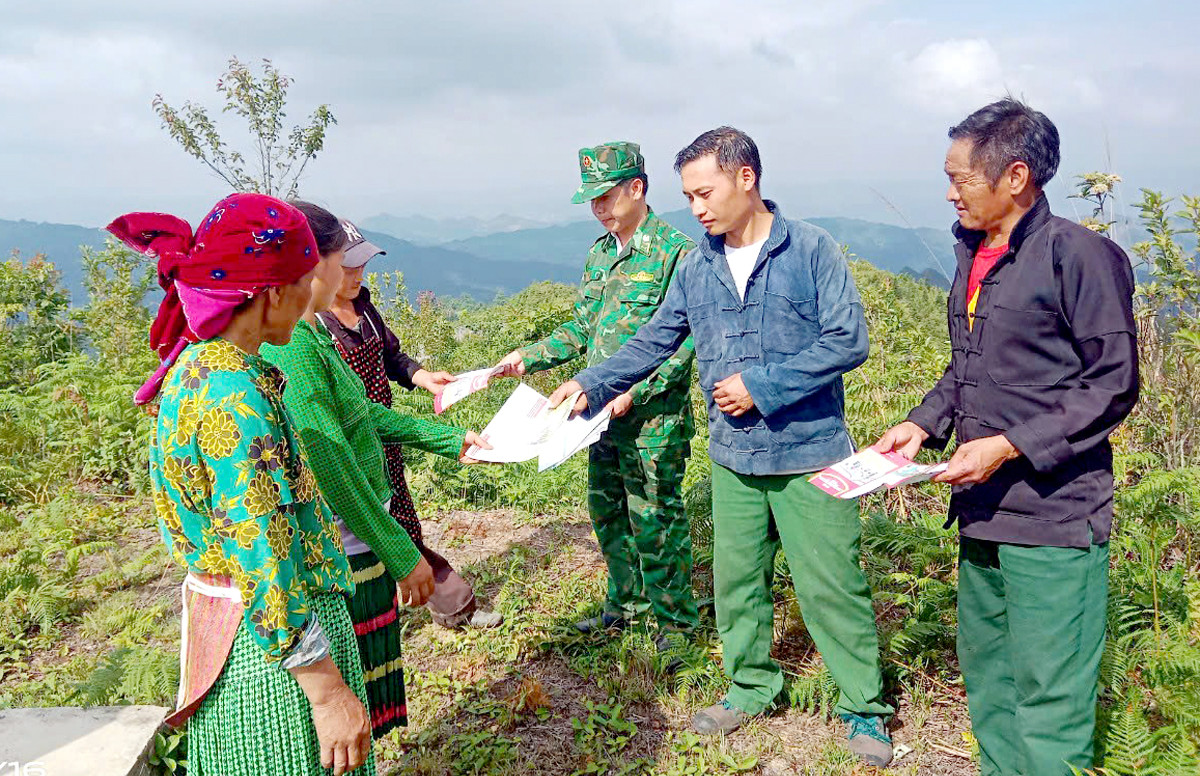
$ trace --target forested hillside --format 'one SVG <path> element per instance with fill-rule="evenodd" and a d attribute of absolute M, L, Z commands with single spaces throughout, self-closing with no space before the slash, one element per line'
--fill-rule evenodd
<path fill-rule="evenodd" d="M 500 294 L 511 295 L 538 281 L 576 283 L 587 251 L 603 230 L 591 219 L 545 227 L 517 218 L 508 219 L 509 227 L 502 227 L 501 218 L 485 222 L 448 223 L 445 230 L 492 229 L 496 231 L 467 238 L 446 240 L 431 239 L 438 232 L 437 222 L 417 217 L 401 218 L 391 216 L 364 220 L 364 234 L 388 253 L 372 262 L 370 272 L 404 272 L 411 292 L 429 291 L 440 297 L 467 297 L 490 304 Z M 812 222 L 828 230 L 838 241 L 883 270 L 911 275 L 948 288 L 954 261 L 949 230 L 909 229 L 855 219 L 817 218 Z M 78 307 L 86 298 L 83 264 L 79 260 L 80 248 L 103 249 L 108 235 L 101 230 L 71 225 L 0 219 L 0 256 L 16 250 L 25 258 L 44 253 L 62 274 L 62 284 Z M 686 209 L 665 213 L 666 220 L 698 240 L 702 228 Z"/>

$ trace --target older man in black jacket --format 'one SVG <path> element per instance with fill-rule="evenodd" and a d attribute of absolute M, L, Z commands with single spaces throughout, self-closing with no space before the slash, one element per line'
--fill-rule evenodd
<path fill-rule="evenodd" d="M 874 448 L 914 456 L 921 445 L 942 449 L 954 431 L 959 444 L 940 480 L 954 485 L 947 525 L 957 520 L 960 532 L 958 652 L 983 774 L 1057 775 L 1092 766 L 1098 670 L 1104 643 L 1109 542 L 1113 497 L 1112 450 L 1107 437 L 1132 409 L 1138 394 L 1137 346 L 1132 308 L 1133 279 L 1129 259 L 1113 241 L 1053 214 L 1042 191 L 1060 162 L 1058 130 L 1047 117 L 1011 97 L 981 108 L 951 130 L 945 169 L 950 181 L 947 199 L 957 207 L 958 271 L 947 302 L 952 358 L 942 378 L 904 422 L 887 431 Z"/>

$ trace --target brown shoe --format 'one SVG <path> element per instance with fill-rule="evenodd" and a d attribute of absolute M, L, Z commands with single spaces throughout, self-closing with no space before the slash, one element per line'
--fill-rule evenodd
<path fill-rule="evenodd" d="M 733 705 L 726 699 L 697 713 L 692 720 L 692 726 L 698 732 L 706 735 L 727 734 L 735 731 L 751 719 L 751 715 Z"/>

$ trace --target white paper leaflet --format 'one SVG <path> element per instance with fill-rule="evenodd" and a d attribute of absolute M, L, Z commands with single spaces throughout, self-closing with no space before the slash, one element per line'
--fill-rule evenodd
<path fill-rule="evenodd" d="M 569 397 L 557 408 L 551 411 L 546 397 L 522 382 L 484 429 L 482 435 L 492 446 L 491 451 L 473 446 L 466 455 L 477 460 L 501 463 L 520 462 L 538 458 L 540 472 L 557 466 L 572 455 L 597 441 L 608 426 L 609 414 L 607 410 L 588 420 L 581 417 L 569 418 L 578 394 Z"/>
<path fill-rule="evenodd" d="M 491 378 L 502 371 L 501 367 L 474 370 L 456 375 L 456 380 L 445 385 L 442 391 L 434 400 L 435 413 L 441 415 L 447 408 L 470 395 L 487 387 Z"/>

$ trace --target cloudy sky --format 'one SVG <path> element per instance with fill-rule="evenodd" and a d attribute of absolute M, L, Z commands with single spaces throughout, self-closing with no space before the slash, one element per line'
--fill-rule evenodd
<path fill-rule="evenodd" d="M 267 57 L 293 78 L 290 119 L 298 121 L 320 103 L 329 103 L 339 122 L 303 182 L 302 193 L 352 218 L 384 212 L 440 216 L 512 214 L 549 221 L 587 215 L 567 202 L 578 181 L 577 147 L 620 137 L 641 142 L 651 172 L 651 203 L 662 211 L 684 206 L 670 163 L 674 153 L 702 131 L 723 123 L 738 126 L 757 139 L 764 161 L 763 190 L 793 215 L 839 215 L 940 227 L 952 220 L 941 169 L 948 126 L 984 103 L 1011 91 L 1050 115 L 1062 133 L 1064 161 L 1049 193 L 1064 214 L 1072 175 L 1109 168 L 1124 175 L 1126 206 L 1141 186 L 1200 195 L 1200 58 L 1193 41 L 1200 13 L 1192 4 L 1100 0 L 1018 0 L 990 4 L 864 0 L 617 0 L 583 3 L 566 0 L 394 2 L 299 0 L 242 3 L 50 0 L 6 6 L 0 15 L 0 218 L 101 225 L 116 214 L 135 209 L 169 210 L 194 221 L 225 191 L 220 181 L 171 142 L 150 107 L 153 96 L 220 107 L 214 83 L 232 54 L 251 61 Z M 222 126 L 230 140 L 246 137 L 243 128 L 230 118 Z"/>

